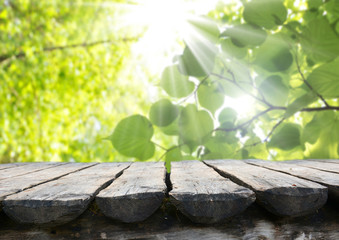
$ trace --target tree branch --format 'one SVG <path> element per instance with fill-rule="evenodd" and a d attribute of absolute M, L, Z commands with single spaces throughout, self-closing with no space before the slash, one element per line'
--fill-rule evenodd
<path fill-rule="evenodd" d="M 74 48 L 83 47 L 90 47 L 103 44 L 110 44 L 108 43 L 114 44 L 118 41 L 116 40 L 99 40 L 101 41 L 97 41 L 89 43 L 83 42 L 85 43 L 74 44 L 62 46 L 46 47 L 44 48 L 40 51 L 35 51 L 34 54 L 38 54 L 44 52 L 49 52 L 57 50 L 61 50 Z M 5 60 L 14 59 L 18 59 L 26 57 L 26 54 L 22 51 L 20 52 L 12 55 L 8 54 L 1 55 L 0 58 L 0 63 L 7 61 Z M 122 41 L 124 42 L 133 41 L 137 39 L 138 38 L 123 38 Z"/>
<path fill-rule="evenodd" d="M 234 75 L 232 71 L 229 70 L 228 73 L 230 73 L 232 77 L 232 79 L 226 77 L 216 73 L 211 73 L 211 75 L 227 81 L 232 83 L 242 91 L 246 94 L 250 96 L 258 101 L 259 101 L 270 107 L 272 107 L 273 106 L 264 99 L 259 98 L 253 94 L 249 92 L 242 88 L 236 80 Z"/>
<path fill-rule="evenodd" d="M 185 98 L 178 102 L 178 104 L 181 104 L 185 102 L 190 98 L 193 96 L 195 96 L 195 101 L 197 105 L 198 100 L 197 102 L 197 92 L 200 86 L 208 79 L 210 75 L 208 75 L 203 79 L 202 79 L 200 83 L 197 85 L 195 85 L 195 87 L 194 91 L 187 96 Z"/>
<path fill-rule="evenodd" d="M 228 132 L 235 131 L 241 129 L 245 126 L 252 123 L 253 121 L 257 119 L 261 116 L 265 114 L 270 111 L 275 110 L 274 108 L 269 108 L 259 113 L 254 116 L 249 120 L 244 122 L 245 123 L 240 124 L 237 126 L 233 128 L 228 129 L 222 128 L 217 128 L 212 131 L 224 131 Z"/>
<path fill-rule="evenodd" d="M 329 107 L 329 105 L 325 99 L 324 99 L 322 95 L 321 95 L 313 89 L 313 88 L 310 84 L 306 79 L 301 70 L 297 55 L 296 53 L 295 58 L 295 59 L 298 71 L 303 81 L 311 91 L 313 91 L 322 101 L 325 105 L 327 107 Z"/>

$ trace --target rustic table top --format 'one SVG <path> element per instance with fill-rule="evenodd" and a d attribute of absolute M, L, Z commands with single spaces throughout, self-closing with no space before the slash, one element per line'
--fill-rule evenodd
<path fill-rule="evenodd" d="M 98 238 L 137 239 L 143 235 L 142 239 L 184 239 L 201 238 L 226 239 L 263 236 L 269 239 L 283 239 L 289 234 L 309 234 L 316 238 L 339 239 L 339 160 L 305 160 L 278 162 L 258 160 L 209 160 L 204 162 L 196 161 L 172 162 L 171 174 L 167 173 L 163 162 L 110 163 L 20 163 L 0 165 L 0 239 L 19 239 L 28 236 L 43 236 L 47 238 L 88 237 L 88 239 Z M 71 226 L 83 226 L 75 231 Z"/>

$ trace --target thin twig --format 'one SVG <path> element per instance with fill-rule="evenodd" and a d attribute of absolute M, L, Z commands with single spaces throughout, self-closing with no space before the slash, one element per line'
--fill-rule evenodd
<path fill-rule="evenodd" d="M 168 150 L 168 149 L 162 146 L 161 145 L 154 142 L 151 142 L 154 144 L 158 147 L 166 151 Z"/>
<path fill-rule="evenodd" d="M 268 142 L 268 140 L 273 133 L 276 128 L 286 119 L 284 118 L 281 119 L 276 123 L 268 134 L 265 138 L 264 140 L 253 143 L 248 145 L 245 145 L 241 148 L 252 147 L 253 147 L 259 144 L 261 144 L 267 142 Z M 238 151 L 241 150 L 240 148 Z"/>
<path fill-rule="evenodd" d="M 197 103 L 196 95 L 199 88 L 209 77 L 211 75 L 207 75 L 206 77 L 202 79 L 200 83 L 197 85 L 196 86 L 193 92 L 189 94 L 189 95 L 177 103 L 180 104 L 181 104 L 185 102 L 193 96 L 195 96 L 195 100 Z"/>
<path fill-rule="evenodd" d="M 329 107 L 329 105 L 325 99 L 324 99 L 322 95 L 321 96 L 318 92 L 317 93 L 314 89 L 306 79 L 301 70 L 297 55 L 297 52 L 295 55 L 295 59 L 298 71 L 303 81 L 311 91 L 313 91 L 322 101 L 325 105 L 325 106 Z"/>
<path fill-rule="evenodd" d="M 46 47 L 44 48 L 40 51 L 35 51 L 34 54 L 38 54 L 44 52 L 49 52 L 57 50 L 61 50 L 73 48 L 84 47 L 90 47 L 102 44 L 107 44 L 111 43 L 113 44 L 117 43 L 118 40 L 99 40 L 101 41 L 97 41 L 89 43 L 83 42 L 85 43 L 74 44 L 62 46 Z M 23 51 L 16 54 L 11 55 L 9 54 L 5 54 L 0 56 L 0 63 L 10 59 L 18 59 L 26 57 L 26 55 Z M 124 41 L 124 42 L 136 40 L 136 38 L 123 38 L 122 41 Z"/>
<path fill-rule="evenodd" d="M 247 121 L 233 128 L 228 129 L 222 128 L 217 128 L 212 131 L 224 131 L 228 132 L 235 131 L 241 129 L 245 126 L 252 123 L 253 121 L 257 119 L 261 116 L 265 114 L 270 111 L 275 110 L 274 108 L 269 108 L 257 114 Z"/>
<path fill-rule="evenodd" d="M 226 77 L 216 73 L 211 73 L 211 75 L 212 75 L 219 78 L 227 81 L 232 83 L 242 91 L 246 94 L 250 96 L 258 101 L 259 101 L 270 107 L 273 106 L 264 99 L 259 98 L 250 92 L 249 92 L 242 88 L 239 84 L 235 79 L 235 78 L 234 74 L 230 71 L 227 72 L 231 74 L 232 79 Z"/>

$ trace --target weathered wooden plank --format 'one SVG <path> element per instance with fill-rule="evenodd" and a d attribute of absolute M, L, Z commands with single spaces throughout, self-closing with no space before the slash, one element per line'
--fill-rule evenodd
<path fill-rule="evenodd" d="M 191 219 L 192 221 L 200 223 L 214 223 L 237 214 L 243 211 L 255 201 L 255 197 L 254 192 L 244 187 L 237 185 L 230 180 L 222 177 L 211 168 L 210 168 L 203 163 L 198 161 L 183 161 L 181 162 L 172 162 L 171 173 L 170 177 L 173 189 L 169 193 L 171 202 L 183 213 Z"/>
<path fill-rule="evenodd" d="M 5 197 L 10 195 L 40 184 L 50 181 L 63 176 L 72 172 L 95 165 L 95 163 L 72 163 L 70 164 L 60 165 L 53 168 L 52 172 L 51 169 L 46 169 L 36 172 L 7 179 L 0 180 L 0 210 L 2 201 Z"/>
<path fill-rule="evenodd" d="M 3 170 L 4 169 L 16 167 L 27 164 L 28 163 L 8 163 L 4 164 L 0 164 L 0 170 Z"/>
<path fill-rule="evenodd" d="M 68 163 L 56 162 L 38 162 L 36 163 L 29 163 L 18 166 L 14 168 L 10 168 L 4 169 L 0 171 L 0 180 L 11 178 L 18 176 L 40 171 L 44 169 L 52 168 L 61 165 L 66 164 Z"/>
<path fill-rule="evenodd" d="M 160 207 L 165 195 L 167 188 L 165 181 L 166 175 L 166 170 L 163 162 L 146 162 L 140 163 L 134 163 L 127 169 L 124 172 L 120 177 L 109 186 L 103 190 L 97 195 L 96 200 L 99 207 L 106 216 L 124 222 L 136 222 L 144 220 L 150 216 Z"/>
<path fill-rule="evenodd" d="M 301 166 L 312 168 L 324 171 L 336 173 L 339 173 L 339 164 L 332 163 L 326 162 L 321 162 L 310 160 L 291 160 L 289 161 L 284 161 L 284 163 L 290 163 L 295 164 Z"/>
<path fill-rule="evenodd" d="M 291 163 L 279 162 L 268 161 L 258 160 L 245 160 L 249 163 L 255 165 L 260 166 L 281 172 L 283 172 L 295 176 L 322 184 L 328 188 L 329 197 L 335 199 L 339 200 L 339 174 L 328 172 L 323 171 L 306 167 L 296 165 Z"/>
<path fill-rule="evenodd" d="M 339 164 L 339 159 L 311 159 L 312 161 L 325 162 Z"/>
<path fill-rule="evenodd" d="M 264 168 L 248 164 L 242 161 L 236 160 L 210 160 L 205 162 L 206 164 L 214 168 L 222 175 L 232 180 L 238 184 L 249 188 L 255 192 L 258 203 L 274 214 L 282 216 L 300 216 L 312 213 L 322 207 L 326 203 L 328 191 L 327 188 L 319 184 L 296 177 Z"/>
<path fill-rule="evenodd" d="M 60 178 L 34 187 L 8 197 L 3 202 L 3 209 L 6 214 L 16 221 L 21 223 L 40 224 L 58 224 L 65 223 L 74 219 L 84 212 L 91 201 L 99 191 L 108 185 L 126 168 L 131 164 L 127 163 L 102 163 L 97 165 L 75 172 Z"/>

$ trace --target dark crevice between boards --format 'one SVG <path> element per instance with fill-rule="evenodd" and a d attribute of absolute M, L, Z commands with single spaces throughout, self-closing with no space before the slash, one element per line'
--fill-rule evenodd
<path fill-rule="evenodd" d="M 166 190 L 165 197 L 168 198 L 169 198 L 169 193 L 173 188 L 173 186 L 170 179 L 170 172 L 166 172 L 165 183 L 167 187 L 167 192 Z"/>
<path fill-rule="evenodd" d="M 253 191 L 255 190 L 250 186 L 244 182 L 232 175 L 224 172 L 215 167 L 211 165 L 210 165 L 204 161 L 202 162 L 207 166 L 211 168 L 215 171 L 221 176 L 225 178 L 227 178 L 234 182 L 235 183 L 244 187 L 251 189 Z"/>
<path fill-rule="evenodd" d="M 36 184 L 34 184 L 26 188 L 22 189 L 10 194 L 6 195 L 2 200 L 0 198 L 0 209 L 2 209 L 2 201 L 8 197 L 9 196 L 19 193 L 28 189 L 30 189 L 43 184 L 53 181 L 57 180 L 70 174 L 78 172 L 83 170 L 94 166 L 100 164 L 98 163 L 94 163 L 94 164 L 84 167 L 80 169 L 78 169 L 74 171 L 69 172 L 60 176 L 50 179 L 47 180 Z M 63 165 L 59 165 L 58 167 L 62 166 Z"/>
<path fill-rule="evenodd" d="M 109 186 L 110 185 L 111 185 L 113 181 L 114 181 L 122 175 L 123 175 L 124 171 L 128 169 L 131 165 L 131 164 L 129 165 L 116 174 L 116 176 L 106 182 L 100 187 L 95 191 L 92 197 L 92 200 L 91 201 L 95 198 L 98 193 Z"/>

